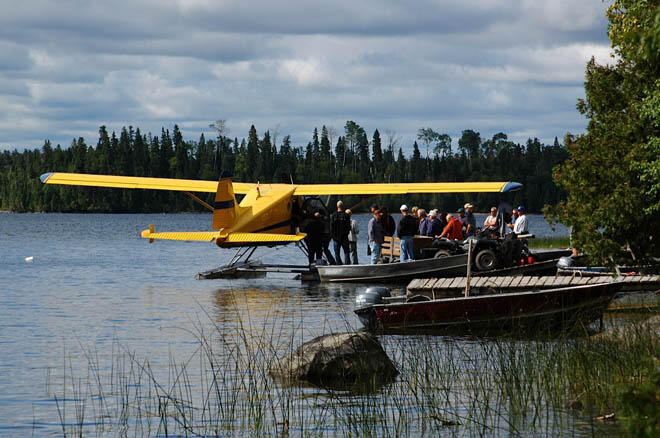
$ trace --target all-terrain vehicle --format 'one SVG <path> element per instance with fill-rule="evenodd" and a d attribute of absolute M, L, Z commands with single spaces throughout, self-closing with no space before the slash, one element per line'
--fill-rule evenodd
<path fill-rule="evenodd" d="M 519 239 L 517 235 L 511 233 L 507 234 L 506 224 L 511 223 L 511 216 L 512 208 L 509 204 L 502 202 L 498 207 L 498 228 L 494 230 L 478 230 L 475 236 L 462 241 L 457 241 L 444 238 L 435 239 L 431 244 L 420 250 L 422 258 L 442 257 L 467 253 L 469 241 L 473 241 L 472 252 L 473 266 L 480 271 L 485 271 L 519 265 L 522 258 L 527 259 L 530 255 L 526 239 Z"/>
<path fill-rule="evenodd" d="M 530 254 L 527 245 L 526 239 L 519 239 L 516 235 L 512 233 L 505 235 L 505 238 L 492 238 L 483 236 L 480 232 L 477 235 L 461 241 L 457 241 L 444 238 L 435 239 L 429 246 L 420 250 L 423 258 L 435 258 L 467 253 L 470 240 L 472 241 L 472 254 L 473 266 L 480 271 L 485 271 L 518 265 L 521 259 L 527 259 Z"/>

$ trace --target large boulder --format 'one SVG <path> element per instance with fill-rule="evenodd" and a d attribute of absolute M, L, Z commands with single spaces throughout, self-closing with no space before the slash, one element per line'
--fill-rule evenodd
<path fill-rule="evenodd" d="M 399 372 L 385 352 L 377 338 L 368 332 L 351 332 L 320 336 L 301 345 L 294 353 L 277 361 L 270 369 L 271 376 L 285 380 L 304 381 L 323 387 L 333 389 L 343 389 L 366 390 L 377 387 L 392 380 Z"/>

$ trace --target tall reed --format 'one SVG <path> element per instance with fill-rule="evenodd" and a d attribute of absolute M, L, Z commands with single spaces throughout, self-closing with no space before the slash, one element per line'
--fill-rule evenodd
<path fill-rule="evenodd" d="M 601 429 L 608 433 L 618 432 L 617 426 L 594 421 L 596 415 L 617 411 L 622 384 L 643 381 L 651 373 L 648 356 L 660 354 L 660 342 L 656 333 L 643 326 L 629 339 L 619 340 L 561 336 L 554 339 L 479 338 L 448 336 L 382 336 L 384 347 L 401 372 L 396 382 L 364 393 L 343 392 L 273 381 L 268 374 L 270 366 L 276 359 L 295 350 L 304 334 L 304 328 L 244 320 L 229 330 L 199 319 L 190 333 L 197 343 L 194 353 L 185 358 L 171 352 L 166 365 L 157 364 L 157 358 L 145 358 L 118 342 L 114 344 L 109 364 L 100 364 L 97 352 L 84 351 L 88 369 L 81 373 L 68 363 L 63 371 L 60 384 L 47 383 L 46 387 L 53 392 L 62 432 L 66 435 L 197 436 L 287 436 L 343 436 L 532 435 L 536 436 L 589 435 Z"/>

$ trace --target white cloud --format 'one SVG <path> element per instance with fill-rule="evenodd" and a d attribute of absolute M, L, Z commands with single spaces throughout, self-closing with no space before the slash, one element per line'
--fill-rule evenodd
<path fill-rule="evenodd" d="M 302 59 L 294 59 L 290 60 L 284 60 L 279 63 L 278 70 L 280 77 L 286 80 L 294 80 L 299 84 L 307 87 L 317 85 L 322 85 L 330 79 L 326 73 L 324 68 L 318 60 L 314 59 L 300 60 Z"/>
<path fill-rule="evenodd" d="M 532 134 L 546 140 L 584 129 L 585 121 L 574 109 L 577 97 L 582 96 L 585 62 L 593 55 L 600 63 L 611 62 L 604 18 L 605 4 L 589 0 L 542 2 L 529 0 L 419 1 L 412 3 L 367 0 L 358 3 L 346 0 L 313 3 L 289 0 L 279 2 L 224 0 L 218 3 L 207 0 L 72 2 L 15 3 L 0 16 L 0 129 L 0 147 L 36 147 L 34 139 L 49 138 L 66 146 L 77 131 L 94 145 L 97 128 L 102 124 L 115 131 L 128 124 L 156 133 L 178 122 L 186 134 L 195 139 L 216 118 L 227 118 L 234 136 L 245 137 L 251 123 L 261 132 L 280 123 L 280 138 L 290 133 L 296 145 L 305 145 L 315 125 L 332 124 L 340 133 L 346 120 L 356 120 L 368 131 L 393 129 L 403 136 L 409 148 L 419 127 L 428 125 L 456 137 L 464 129 L 511 133 L 511 138 Z"/>

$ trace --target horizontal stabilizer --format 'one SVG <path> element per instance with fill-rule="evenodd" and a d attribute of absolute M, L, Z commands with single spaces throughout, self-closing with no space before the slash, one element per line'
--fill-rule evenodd
<path fill-rule="evenodd" d="M 141 237 L 151 241 L 156 240 L 194 241 L 207 242 L 216 242 L 217 246 L 224 247 L 253 246 L 271 246 L 288 244 L 293 242 L 297 242 L 305 238 L 306 234 L 300 233 L 295 235 L 289 234 L 257 233 L 232 233 L 226 234 L 221 231 L 176 232 L 155 232 L 153 226 L 142 231 Z"/>
<path fill-rule="evenodd" d="M 300 241 L 307 236 L 303 233 L 299 233 L 295 235 L 291 234 L 254 233 L 230 233 L 224 240 L 215 242 L 221 247 L 246 246 L 269 246 L 282 245 Z"/>
<path fill-rule="evenodd" d="M 220 235 L 220 231 L 181 232 L 154 232 L 151 230 L 147 229 L 142 231 L 141 237 L 152 240 L 166 240 L 191 241 L 212 242 Z"/>

